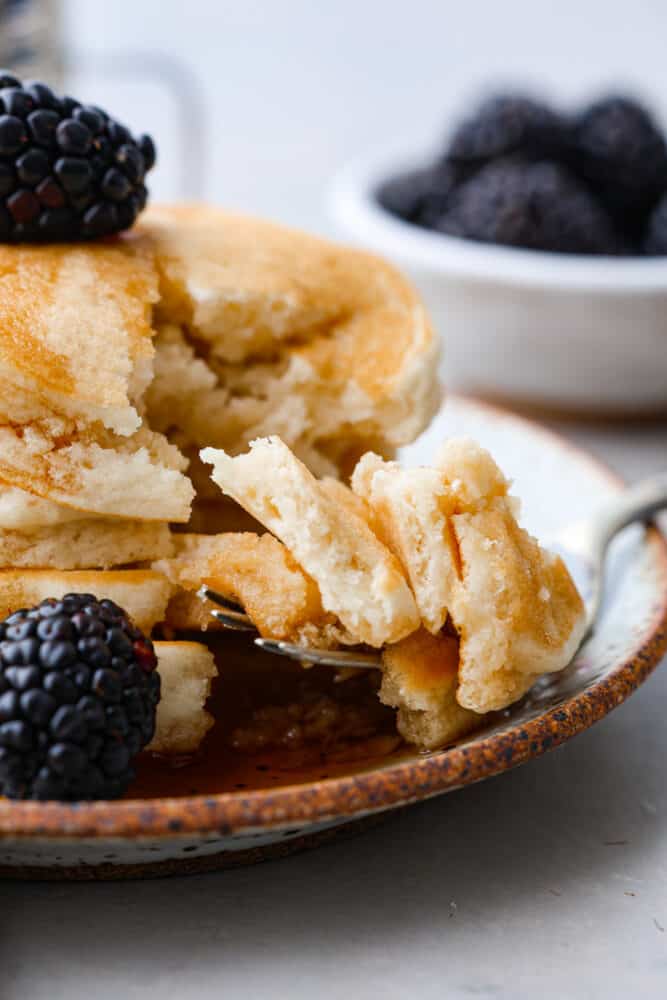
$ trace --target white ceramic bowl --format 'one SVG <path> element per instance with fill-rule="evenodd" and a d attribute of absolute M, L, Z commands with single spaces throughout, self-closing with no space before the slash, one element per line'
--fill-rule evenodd
<path fill-rule="evenodd" d="M 329 204 L 336 225 L 346 236 L 395 262 L 415 283 L 444 341 L 444 375 L 447 385 L 486 396 L 582 414 L 613 415 L 667 413 L 667 258 L 624 258 L 566 255 L 494 246 L 430 232 L 396 218 L 380 206 L 373 195 L 383 181 L 429 159 L 412 156 L 411 161 L 392 152 L 375 155 L 347 166 L 334 180 Z"/>

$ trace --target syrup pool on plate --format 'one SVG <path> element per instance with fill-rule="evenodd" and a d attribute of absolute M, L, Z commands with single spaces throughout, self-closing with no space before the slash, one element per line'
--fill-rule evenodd
<path fill-rule="evenodd" d="M 319 666 L 308 670 L 259 651 L 243 637 L 228 634 L 210 637 L 220 672 L 207 708 L 216 720 L 195 756 L 188 758 L 166 757 L 144 753 L 136 761 L 136 776 L 125 798 L 149 798 L 239 792 L 322 780 L 355 773 L 393 761 L 406 749 L 396 730 L 394 712 L 379 703 L 377 696 L 378 676 L 371 670 L 345 681 L 336 681 L 331 669 Z"/>

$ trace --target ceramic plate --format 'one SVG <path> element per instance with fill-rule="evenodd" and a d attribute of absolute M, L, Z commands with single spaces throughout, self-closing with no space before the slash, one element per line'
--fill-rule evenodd
<path fill-rule="evenodd" d="M 570 739 L 619 705 L 648 676 L 667 646 L 667 547 L 658 532 L 634 527 L 627 530 L 614 546 L 609 567 L 610 584 L 599 629 L 566 671 L 539 684 L 520 702 L 489 726 L 453 747 L 429 754 L 409 752 L 337 768 L 335 777 L 276 785 L 275 776 L 266 774 L 267 787 L 255 790 L 74 805 L 0 802 L 0 876 L 83 878 L 145 876 L 220 868 L 293 851 L 370 822 L 390 810 L 455 789 L 516 766 Z M 532 423 L 473 401 L 451 398 L 427 432 L 403 454 L 409 464 L 426 462 L 445 435 L 464 434 L 477 438 L 492 451 L 523 501 L 523 523 L 540 538 L 547 539 L 569 522 L 589 516 L 621 487 L 611 474 L 592 458 Z"/>

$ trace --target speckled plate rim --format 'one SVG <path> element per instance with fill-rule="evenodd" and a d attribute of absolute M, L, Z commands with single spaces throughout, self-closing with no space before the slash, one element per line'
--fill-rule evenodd
<path fill-rule="evenodd" d="M 658 573 L 663 583 L 651 622 L 631 653 L 612 671 L 582 691 L 526 722 L 517 724 L 430 755 L 386 765 L 354 775 L 246 793 L 73 804 L 0 802 L 0 838 L 23 839 L 38 838 L 137 838 L 214 833 L 228 835 L 357 818 L 419 801 L 504 772 L 555 748 L 604 717 L 639 687 L 660 661 L 667 648 L 667 541 L 656 528 L 649 528 L 645 543 L 652 548 Z M 618 489 L 622 481 L 601 462 L 553 432 L 531 421 L 474 399 L 474 405 L 542 435 L 583 461 Z"/>

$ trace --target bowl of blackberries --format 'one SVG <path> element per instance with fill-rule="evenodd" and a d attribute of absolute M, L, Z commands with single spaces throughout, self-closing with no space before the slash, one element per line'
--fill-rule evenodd
<path fill-rule="evenodd" d="M 412 277 L 443 339 L 445 375 L 450 385 L 491 397 L 581 414 L 623 416 L 667 413 L 667 140 L 655 113 L 631 95 L 611 93 L 567 111 L 527 93 L 505 92 L 486 97 L 455 123 L 441 149 L 424 154 L 394 148 L 348 165 L 334 181 L 331 204 L 336 222 L 349 236 L 392 259 Z"/>

